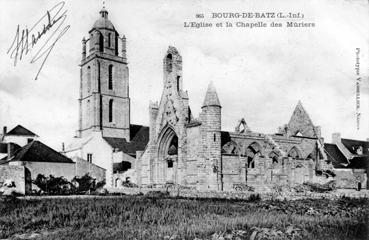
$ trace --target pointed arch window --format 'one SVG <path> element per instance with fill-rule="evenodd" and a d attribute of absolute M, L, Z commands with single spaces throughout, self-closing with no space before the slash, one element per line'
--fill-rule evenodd
<path fill-rule="evenodd" d="M 301 155 L 299 150 L 294 146 L 290 149 L 290 150 L 288 154 L 288 157 L 292 157 L 293 159 L 297 159 L 301 158 L 300 154 Z"/>
<path fill-rule="evenodd" d="M 109 102 L 109 122 L 113 122 L 113 99 L 110 99 Z"/>
<path fill-rule="evenodd" d="M 109 77 L 108 82 L 108 89 L 111 90 L 113 89 L 113 65 L 109 65 L 108 72 L 108 79 Z"/>
<path fill-rule="evenodd" d="M 89 65 L 87 68 L 87 91 L 90 92 L 91 88 L 91 69 Z"/>

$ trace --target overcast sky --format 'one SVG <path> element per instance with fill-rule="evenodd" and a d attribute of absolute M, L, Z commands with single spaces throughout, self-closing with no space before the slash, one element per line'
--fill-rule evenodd
<path fill-rule="evenodd" d="M 244 117 L 251 130 L 264 133 L 275 133 L 278 127 L 288 122 L 297 103 L 300 99 L 315 125 L 320 125 L 326 142 L 330 142 L 332 132 L 341 132 L 343 137 L 363 140 L 369 137 L 369 104 L 368 63 L 369 30 L 368 5 L 367 0 L 345 1 L 312 0 L 300 1 L 228 1 L 224 0 L 212 1 L 118 1 L 108 0 L 105 4 L 116 30 L 127 37 L 127 50 L 130 73 L 131 123 L 148 125 L 148 106 L 150 100 L 159 101 L 162 90 L 162 60 L 169 45 L 175 46 L 183 57 L 183 88 L 188 91 L 193 114 L 198 117 L 208 84 L 213 80 L 222 106 L 222 129 L 232 131 L 240 118 Z M 19 123 L 38 134 L 43 142 L 60 151 L 61 142 L 66 142 L 73 137 L 78 125 L 79 65 L 81 58 L 81 39 L 88 36 L 88 32 L 99 17 L 102 1 L 65 1 L 67 16 L 63 26 L 70 25 L 69 29 L 56 44 L 42 69 L 37 81 L 33 80 L 39 68 L 39 63 L 29 64 L 36 51 L 32 51 L 15 66 L 7 51 L 13 42 L 18 23 L 21 29 L 31 26 L 59 1 L 10 1 L 0 0 L 0 43 L 0 126 L 7 125 L 9 130 Z M 305 16 L 304 22 L 315 22 L 316 28 L 249 29 L 245 28 L 204 28 L 196 29 L 184 28 L 183 22 L 196 20 L 195 13 L 203 13 L 206 17 L 200 21 L 216 23 L 211 17 L 212 12 L 266 12 L 302 12 Z M 355 74 L 356 48 L 360 48 L 360 74 L 363 80 L 360 87 L 361 109 L 360 130 L 356 130 Z M 264 21 L 268 23 L 272 20 L 245 19 L 239 21 L 250 22 Z M 46 34 L 40 41 L 48 39 Z"/>

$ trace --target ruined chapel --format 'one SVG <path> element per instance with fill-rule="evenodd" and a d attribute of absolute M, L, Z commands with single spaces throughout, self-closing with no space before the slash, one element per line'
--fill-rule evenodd
<path fill-rule="evenodd" d="M 182 74 L 182 58 L 179 51 L 174 47 L 169 47 L 163 59 L 163 90 L 160 102 L 151 102 L 149 106 L 149 127 L 130 123 L 129 71 L 126 53 L 126 37 L 119 34 L 109 19 L 107 10 L 103 7 L 98 18 L 88 33 L 88 37 L 82 39 L 82 57 L 80 68 L 79 125 L 77 135 L 63 152 L 70 157 L 79 157 L 106 169 L 106 183 L 108 187 L 120 187 L 123 182 L 128 180 L 141 186 L 160 186 L 171 183 L 194 188 L 200 190 L 231 190 L 240 185 L 261 187 L 274 183 L 300 183 L 317 178 L 315 171 L 330 168 L 323 147 L 320 127 L 314 125 L 300 101 L 299 101 L 288 123 L 280 127 L 276 134 L 267 134 L 255 132 L 247 126 L 245 119 L 240 119 L 233 132 L 222 131 L 222 105 L 214 85 L 210 83 L 204 96 L 204 100 L 198 117 L 194 117 L 194 109 L 190 109 L 188 93 L 183 88 L 183 81 L 187 81 Z"/>

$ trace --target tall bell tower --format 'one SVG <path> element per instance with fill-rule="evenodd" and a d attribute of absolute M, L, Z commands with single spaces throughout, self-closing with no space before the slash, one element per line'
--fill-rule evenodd
<path fill-rule="evenodd" d="M 130 130 L 130 109 L 129 86 L 129 71 L 127 63 L 126 50 L 126 36 L 120 37 L 108 17 L 108 12 L 104 7 L 100 12 L 100 16 L 89 32 L 89 39 L 82 38 L 82 58 L 80 66 L 80 86 L 79 109 L 79 128 L 78 133 L 81 138 L 89 135 L 93 132 L 100 131 L 103 137 L 125 138 L 129 142 Z"/>

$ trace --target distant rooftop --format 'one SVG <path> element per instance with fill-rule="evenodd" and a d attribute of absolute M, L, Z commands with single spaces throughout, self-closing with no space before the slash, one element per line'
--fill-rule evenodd
<path fill-rule="evenodd" d="M 18 125 L 11 130 L 5 134 L 5 136 L 9 136 L 13 135 L 18 136 L 37 136 L 36 134 L 31 131 L 20 125 Z"/>
<path fill-rule="evenodd" d="M 71 159 L 58 152 L 44 144 L 39 141 L 32 141 L 32 142 L 19 149 L 15 152 L 13 157 L 9 160 L 8 161 L 6 157 L 0 160 L 0 164 L 3 164 L 8 162 L 9 161 L 15 161 L 38 162 L 43 162 L 66 163 L 74 163 Z"/>

